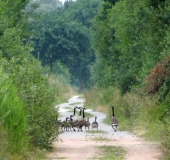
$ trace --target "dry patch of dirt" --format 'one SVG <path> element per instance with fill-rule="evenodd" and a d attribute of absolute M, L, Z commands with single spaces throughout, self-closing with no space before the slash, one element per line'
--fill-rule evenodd
<path fill-rule="evenodd" d="M 126 152 L 126 156 L 125 159 L 128 160 L 154 160 L 158 159 L 161 154 L 161 152 L 156 144 L 150 143 L 152 142 L 147 142 L 140 138 L 134 136 L 120 137 L 114 138 L 114 134 L 111 138 L 109 135 L 102 134 L 104 135 L 98 134 L 89 134 L 85 136 L 79 135 L 76 132 L 77 136 L 76 137 L 72 137 L 72 136 L 69 137 L 70 133 L 62 133 L 65 134 L 65 135 L 53 144 L 54 146 L 53 152 L 48 155 L 48 159 L 51 160 L 63 159 L 66 160 L 89 160 L 94 158 L 92 157 L 99 157 L 100 153 L 100 151 L 97 146 L 102 146 L 106 145 L 119 146 L 123 147 Z M 95 141 L 94 138 L 106 137 L 109 138 L 109 141 Z M 71 133 L 74 134 L 74 132 Z M 87 134 L 86 131 L 85 134 Z"/>
<path fill-rule="evenodd" d="M 72 138 L 66 138 L 63 140 L 59 140 L 59 141 L 54 143 L 54 149 L 52 153 L 48 155 L 49 159 L 54 160 L 58 159 L 73 160 L 86 160 L 92 158 L 97 152 L 97 150 L 95 146 L 94 147 L 95 143 L 94 142 L 83 138 L 76 139 Z"/>

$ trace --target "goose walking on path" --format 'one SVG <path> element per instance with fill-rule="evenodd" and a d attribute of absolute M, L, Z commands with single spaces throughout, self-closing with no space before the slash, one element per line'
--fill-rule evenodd
<path fill-rule="evenodd" d="M 80 109 L 78 120 L 82 120 L 83 118 L 81 115 L 83 108 L 82 107 L 78 107 L 76 108 Z"/>
<path fill-rule="evenodd" d="M 80 117 L 76 115 L 76 109 L 79 109 L 79 107 L 75 106 L 74 109 L 73 115 L 71 115 L 74 122 L 77 121 L 78 121 L 79 118 Z"/>
<path fill-rule="evenodd" d="M 82 119 L 77 121 L 78 122 L 72 123 L 72 127 L 75 131 L 74 127 L 77 127 L 79 132 L 79 130 L 82 131 L 82 127 L 85 126 L 86 123 L 84 110 L 87 110 L 84 108 L 82 108 L 83 112 L 83 118 Z"/>
<path fill-rule="evenodd" d="M 85 126 L 85 130 L 87 127 L 89 131 L 90 126 L 89 117 L 87 117 L 86 123 Z"/>
<path fill-rule="evenodd" d="M 115 116 L 114 111 L 114 106 L 111 106 L 112 110 L 112 116 L 111 121 L 111 125 L 114 131 L 116 132 L 118 125 L 118 120 Z"/>
<path fill-rule="evenodd" d="M 95 116 L 95 120 L 92 124 L 92 129 L 96 128 L 98 131 L 98 127 L 97 116 Z"/>
<path fill-rule="evenodd" d="M 66 120 L 63 121 L 59 120 L 60 124 L 61 131 L 69 131 L 69 129 L 71 126 L 68 121 L 69 119 L 69 117 L 66 117 Z"/>

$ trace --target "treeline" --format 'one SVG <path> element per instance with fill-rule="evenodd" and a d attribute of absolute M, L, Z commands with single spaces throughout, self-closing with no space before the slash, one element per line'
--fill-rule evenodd
<path fill-rule="evenodd" d="M 40 151 L 36 152 L 37 149 L 50 149 L 52 142 L 58 134 L 58 127 L 56 124 L 56 120 L 58 117 L 58 111 L 55 106 L 69 91 L 68 83 L 61 82 L 57 80 L 57 75 L 51 75 L 47 68 L 43 68 L 39 60 L 36 60 L 31 53 L 33 49 L 33 45 L 31 41 L 31 36 L 33 36 L 29 29 L 29 20 L 34 16 L 34 12 L 25 12 L 24 10 L 29 1 L 25 0 L 6 1 L 0 0 L 0 105 L 0 139 L 1 143 L 0 148 L 0 159 L 39 159 Z M 58 65 L 62 71 L 63 67 L 59 64 Z M 66 76 L 68 72 L 64 70 Z"/>

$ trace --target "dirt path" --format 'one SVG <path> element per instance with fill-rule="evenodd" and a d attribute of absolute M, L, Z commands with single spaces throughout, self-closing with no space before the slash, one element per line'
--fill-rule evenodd
<path fill-rule="evenodd" d="M 126 156 L 125 159 L 128 160 L 158 160 L 158 158 L 161 154 L 161 152 L 156 144 L 151 143 L 146 141 L 143 139 L 131 134 L 130 133 L 125 131 L 121 131 L 113 132 L 113 130 L 110 125 L 107 125 L 103 123 L 102 122 L 106 115 L 102 113 L 98 112 L 94 112 L 91 110 L 86 110 L 86 112 L 91 112 L 89 113 L 95 116 L 96 115 L 97 116 L 97 120 L 99 124 L 99 133 L 95 134 L 93 134 L 86 132 L 84 128 L 83 132 L 77 132 L 79 131 L 73 132 L 64 132 L 60 134 L 57 141 L 53 143 L 54 149 L 53 147 L 53 152 L 48 155 L 48 160 L 57 160 L 61 159 L 70 160 L 88 160 L 93 159 L 94 156 L 98 156 L 100 152 L 97 146 L 109 145 L 115 146 L 119 146 L 123 147 L 126 152 Z M 61 119 L 64 120 L 66 116 L 70 116 L 70 112 L 66 109 L 67 107 L 74 108 L 75 105 L 79 107 L 82 107 L 84 103 L 83 99 L 78 98 L 78 96 L 73 96 L 68 102 L 60 105 L 60 111 Z M 109 141 L 96 141 L 93 139 L 98 137 L 99 139 L 100 137 L 109 139 Z M 94 122 L 94 117 L 92 117 L 91 119 L 90 117 L 90 122 Z"/>

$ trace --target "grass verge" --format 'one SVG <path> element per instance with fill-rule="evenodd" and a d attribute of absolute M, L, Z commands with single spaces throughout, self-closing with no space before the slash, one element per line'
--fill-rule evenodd
<path fill-rule="evenodd" d="M 105 141 L 103 142 L 109 142 L 111 140 L 109 138 L 103 137 L 96 137 L 92 140 L 96 141 L 101 142 Z"/>
<path fill-rule="evenodd" d="M 123 148 L 120 147 L 110 146 L 105 145 L 103 146 L 98 147 L 100 152 L 97 157 L 93 157 L 93 159 L 91 160 L 123 160 L 125 156 L 125 150 L 124 152 Z"/>
<path fill-rule="evenodd" d="M 98 134 L 103 133 L 107 133 L 104 131 L 100 130 L 96 131 L 98 130 L 90 130 L 86 132 L 93 134 L 97 134 L 98 132 Z"/>

